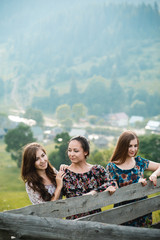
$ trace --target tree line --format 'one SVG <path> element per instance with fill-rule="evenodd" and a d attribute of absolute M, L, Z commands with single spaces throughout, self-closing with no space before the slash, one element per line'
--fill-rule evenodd
<path fill-rule="evenodd" d="M 18 167 L 20 167 L 21 166 L 22 154 L 23 147 L 27 144 L 36 140 L 33 136 L 33 134 L 29 126 L 27 126 L 23 124 L 20 124 L 14 129 L 9 130 L 5 136 L 6 150 L 8 152 L 10 152 L 12 160 L 16 161 Z M 57 134 L 53 141 L 55 145 L 55 147 L 51 153 L 49 155 L 49 159 L 52 164 L 58 169 L 61 164 L 66 164 L 68 165 L 70 163 L 67 155 L 67 151 L 68 141 L 69 141 L 71 137 L 69 136 L 68 132 L 62 132 L 61 134 Z M 160 163 L 160 135 L 152 134 L 153 135 L 148 135 L 140 136 L 139 138 L 140 142 L 139 151 L 139 155 L 147 159 L 149 159 Z M 94 148 L 94 149 L 91 153 L 88 160 L 91 164 L 99 164 L 105 167 L 111 156 L 113 152 L 113 150 L 114 146 L 109 148 L 104 149 L 100 149 Z"/>
<path fill-rule="evenodd" d="M 65 104 L 72 108 L 73 105 L 82 103 L 86 109 L 89 115 L 101 116 L 102 117 L 110 113 L 122 112 L 126 112 L 129 116 L 134 115 L 139 115 L 145 117 L 150 117 L 155 116 L 159 114 L 160 99 L 160 95 L 158 92 L 150 93 L 143 89 L 138 90 L 132 87 L 129 87 L 125 89 L 120 85 L 117 79 L 113 79 L 109 87 L 107 87 L 105 82 L 100 80 L 95 79 L 90 82 L 82 93 L 78 88 L 75 81 L 72 82 L 69 92 L 61 95 L 53 88 L 50 91 L 50 95 L 46 97 L 33 97 L 32 108 L 39 109 L 45 113 L 55 113 L 58 106 Z M 69 109 L 67 114 L 66 112 L 66 117 L 69 113 Z"/>

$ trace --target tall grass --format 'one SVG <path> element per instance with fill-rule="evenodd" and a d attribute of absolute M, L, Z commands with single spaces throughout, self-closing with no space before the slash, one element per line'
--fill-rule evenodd
<path fill-rule="evenodd" d="M 26 206 L 31 204 L 26 193 L 24 184 L 20 177 L 20 169 L 16 167 L 18 166 L 15 164 L 17 163 L 12 160 L 11 159 L 10 154 L 5 151 L 5 144 L 2 142 L 0 142 L 0 211 L 2 211 L 19 208 Z"/>
<path fill-rule="evenodd" d="M 27 194 L 26 191 L 10 191 L 8 192 L 1 192 L 0 197 L 0 211 L 4 211 L 14 209 L 21 208 L 31 204 L 30 202 Z"/>

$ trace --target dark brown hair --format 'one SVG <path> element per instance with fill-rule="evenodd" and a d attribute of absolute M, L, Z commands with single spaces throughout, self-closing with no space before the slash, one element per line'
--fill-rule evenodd
<path fill-rule="evenodd" d="M 126 158 L 127 158 L 129 145 L 131 140 L 137 139 L 137 143 L 139 148 L 139 141 L 137 135 L 132 131 L 128 130 L 124 132 L 120 135 L 120 137 L 119 138 L 116 146 L 112 156 L 111 157 L 110 161 L 112 162 L 116 162 L 116 164 L 121 164 L 125 162 Z M 136 153 L 135 156 L 137 153 L 136 151 Z"/>
<path fill-rule="evenodd" d="M 87 154 L 85 156 L 86 159 L 88 155 L 89 157 L 90 152 L 90 148 L 88 140 L 83 136 L 74 136 L 76 137 L 72 137 L 69 142 L 69 143 L 74 140 L 75 140 L 81 143 L 81 145 L 85 153 L 86 151 Z"/>
<path fill-rule="evenodd" d="M 29 144 L 24 147 L 22 158 L 21 175 L 22 178 L 25 183 L 27 182 L 30 187 L 35 191 L 38 191 L 44 201 L 50 201 L 52 196 L 48 192 L 43 183 L 43 179 L 37 172 L 35 167 L 36 157 L 36 153 L 40 148 L 46 155 L 46 152 L 44 148 L 39 144 L 35 142 Z M 45 171 L 46 171 L 46 174 L 53 184 L 56 186 L 56 182 L 55 177 L 56 179 L 56 174 L 54 170 L 53 171 L 53 166 L 48 161 L 48 165 Z"/>

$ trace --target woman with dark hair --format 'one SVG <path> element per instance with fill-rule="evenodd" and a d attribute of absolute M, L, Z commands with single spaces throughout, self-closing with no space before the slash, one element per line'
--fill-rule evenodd
<path fill-rule="evenodd" d="M 21 171 L 21 176 L 23 180 L 25 183 L 27 193 L 32 204 L 36 204 L 48 201 L 52 201 L 56 200 L 60 198 L 61 191 L 63 184 L 63 182 L 64 172 L 62 171 L 57 172 L 57 171 L 50 163 L 46 154 L 46 152 L 44 148 L 39 144 L 35 142 L 29 144 L 25 146 L 23 153 Z"/>
<path fill-rule="evenodd" d="M 74 137 L 69 141 L 68 148 L 68 156 L 71 161 L 71 165 L 67 168 L 65 170 L 66 175 L 64 176 L 63 181 L 64 182 L 63 187 L 63 193 L 67 198 L 74 197 L 91 194 L 92 195 L 96 192 L 107 191 L 111 194 L 115 192 L 116 188 L 115 186 L 116 186 L 115 182 L 110 179 L 109 176 L 106 171 L 102 166 L 98 165 L 92 165 L 88 163 L 87 162 L 87 157 L 89 156 L 90 150 L 89 144 L 87 140 L 84 136 L 76 136 L 78 137 Z M 68 217 L 68 219 L 73 219 L 88 215 L 89 214 L 101 211 L 102 210 L 98 209 L 88 213 L 84 213 Z"/>
<path fill-rule="evenodd" d="M 146 179 L 144 177 L 144 170 L 148 170 L 153 172 L 149 178 L 153 183 L 155 186 L 157 183 L 157 178 L 160 174 L 160 164 L 143 158 L 139 156 L 136 156 L 138 151 L 139 143 L 139 141 L 137 135 L 132 131 L 129 130 L 122 133 L 119 138 L 113 154 L 110 160 L 110 163 L 107 164 L 106 169 L 111 178 L 112 178 L 116 181 L 119 188 L 130 184 L 135 183 L 141 182 L 144 187 L 147 183 Z M 152 223 L 152 214 L 147 215 L 128 222 L 123 224 L 124 225 L 131 226 L 135 226 L 139 227 L 142 226 L 146 227 L 151 225 Z M 128 201 L 114 206 L 118 206 L 135 201 L 134 199 L 133 201 Z"/>

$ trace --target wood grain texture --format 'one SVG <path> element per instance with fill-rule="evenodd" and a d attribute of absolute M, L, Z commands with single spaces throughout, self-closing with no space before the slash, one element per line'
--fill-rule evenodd
<path fill-rule="evenodd" d="M 6 240 L 11 239 L 1 235 L 6 232 L 9 236 L 14 236 L 18 239 L 22 239 L 31 240 L 33 239 L 44 240 L 54 239 L 59 240 L 86 240 L 90 239 L 95 240 L 111 240 L 109 239 L 115 240 L 119 239 L 124 240 L 159 240 L 160 230 L 156 229 L 151 229 L 131 227 L 120 226 L 116 225 L 99 223 L 95 222 L 66 220 L 53 218 L 48 217 L 48 218 L 44 217 L 32 216 L 27 216 L 20 214 L 0 213 L 0 233 L 1 239 Z"/>
<path fill-rule="evenodd" d="M 139 198 L 155 193 L 160 192 L 160 177 L 157 181 L 157 185 L 156 187 L 149 181 L 147 182 L 147 186 L 143 187 L 140 183 L 133 184 L 116 190 L 114 194 L 110 196 L 108 192 L 106 192 L 98 193 L 93 196 L 84 196 L 55 201 L 51 202 L 43 203 L 35 205 L 31 205 L 20 209 L 6 211 L 11 213 L 28 215 L 48 217 L 61 218 L 69 216 L 80 213 L 83 213 L 112 204 L 118 203 L 123 201 L 135 199 Z"/>
<path fill-rule="evenodd" d="M 128 221 L 132 220 L 136 218 L 160 209 L 160 195 L 158 195 L 158 196 L 139 201 L 121 206 L 114 208 L 110 210 L 104 211 L 100 213 L 90 215 L 74 220 L 77 221 L 93 221 L 106 223 L 115 224 L 121 224 Z"/>

